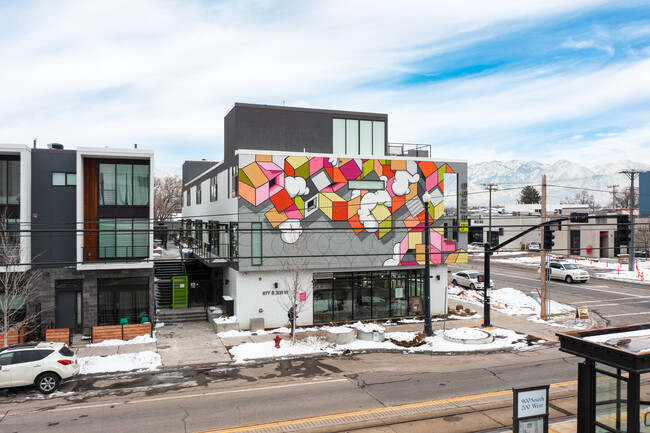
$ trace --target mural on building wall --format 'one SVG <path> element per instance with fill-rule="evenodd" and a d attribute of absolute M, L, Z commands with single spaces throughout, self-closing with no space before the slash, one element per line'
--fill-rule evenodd
<path fill-rule="evenodd" d="M 467 262 L 466 251 L 456 248 L 456 242 L 445 241 L 441 218 L 444 214 L 444 175 L 455 171 L 446 163 L 403 160 L 264 155 L 240 155 L 239 186 L 239 197 L 262 211 L 267 222 L 281 233 L 282 241 L 288 244 L 294 243 L 302 236 L 304 224 L 324 215 L 329 221 L 347 224 L 358 237 L 369 232 L 380 242 L 392 246 L 393 256 L 383 262 L 384 266 L 410 265 L 423 264 L 425 260 L 424 229 L 425 207 L 421 198 L 426 189 L 432 198 L 429 206 L 430 224 L 430 259 L 433 264 Z"/>

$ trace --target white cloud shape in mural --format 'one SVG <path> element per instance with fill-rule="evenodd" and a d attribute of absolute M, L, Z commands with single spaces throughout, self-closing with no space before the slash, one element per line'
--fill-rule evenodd
<path fill-rule="evenodd" d="M 392 192 L 397 196 L 403 196 L 409 193 L 409 188 L 410 184 L 417 183 L 420 177 L 419 174 L 412 174 L 407 171 L 401 170 L 395 172 L 394 180 L 392 184 Z"/>
<path fill-rule="evenodd" d="M 300 177 L 285 177 L 284 186 L 285 190 L 286 190 L 292 199 L 299 195 L 305 195 L 309 194 L 309 187 L 307 187 L 305 178 Z"/>
<path fill-rule="evenodd" d="M 371 211 L 378 205 L 382 204 L 389 206 L 393 203 L 390 195 L 385 189 L 380 191 L 366 193 L 361 199 L 360 207 L 357 212 L 360 221 L 364 226 L 365 230 L 371 233 L 376 232 L 378 228 L 378 223 Z M 382 179 L 386 179 L 382 175 Z"/>
<path fill-rule="evenodd" d="M 295 243 L 299 238 L 302 232 L 301 221 L 297 219 L 287 219 L 278 226 L 278 227 L 282 232 L 281 238 L 283 242 L 290 244 Z"/>
<path fill-rule="evenodd" d="M 399 265 L 400 261 L 401 244 L 400 243 L 396 243 L 393 248 L 393 257 L 385 260 L 383 264 L 383 266 L 395 266 Z"/>
<path fill-rule="evenodd" d="M 334 167 L 338 167 L 339 163 L 339 159 L 335 157 L 329 157 L 328 160 L 330 164 Z"/>

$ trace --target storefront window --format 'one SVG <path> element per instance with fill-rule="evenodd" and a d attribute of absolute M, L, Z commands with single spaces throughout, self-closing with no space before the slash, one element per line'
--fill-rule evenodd
<path fill-rule="evenodd" d="M 332 320 L 332 292 L 331 288 L 332 284 L 330 280 L 322 281 L 324 280 L 316 280 L 314 283 L 314 293 L 313 297 L 314 301 L 313 312 L 313 318 L 314 322 L 319 323 L 328 322 Z"/>
<path fill-rule="evenodd" d="M 372 316 L 375 318 L 381 318 L 390 317 L 390 274 L 389 272 L 377 275 L 373 278 L 372 285 Z"/>
<path fill-rule="evenodd" d="M 410 307 L 413 296 L 423 297 L 423 270 L 368 272 L 355 272 L 335 273 L 331 279 L 314 281 L 314 323 L 324 323 L 332 321 L 360 320 L 372 318 L 379 318 L 400 317 L 412 315 L 422 315 L 421 311 L 410 311 Z M 421 306 L 421 301 L 413 304 Z"/>
<path fill-rule="evenodd" d="M 98 325 L 113 325 L 120 324 L 121 319 L 127 319 L 129 324 L 141 323 L 143 317 L 149 318 L 149 281 L 147 277 L 138 277 L 136 278 L 109 278 L 97 280 L 98 288 Z"/>

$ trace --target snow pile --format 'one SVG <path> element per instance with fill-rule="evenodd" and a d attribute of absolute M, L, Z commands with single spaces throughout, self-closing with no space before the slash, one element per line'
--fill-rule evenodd
<path fill-rule="evenodd" d="M 221 317 L 213 319 L 213 321 L 217 324 L 221 324 L 236 323 L 237 321 L 236 316 L 221 316 Z"/>
<path fill-rule="evenodd" d="M 491 291 L 491 307 L 501 313 L 511 315 L 539 315 L 541 308 L 538 298 L 530 296 L 518 290 L 511 288 L 505 288 Z M 476 305 L 483 305 L 483 292 L 479 291 L 465 290 L 456 286 L 449 286 L 448 292 L 449 298 L 464 301 Z M 564 304 L 551 300 L 548 313 L 563 313 L 575 311 L 575 307 Z"/>
<path fill-rule="evenodd" d="M 475 328 L 462 327 L 464 328 L 449 329 L 445 331 L 444 335 L 450 338 L 468 340 L 476 340 L 481 339 L 486 337 L 486 332 Z"/>
<path fill-rule="evenodd" d="M 349 327 L 354 328 L 360 331 L 368 333 L 377 332 L 385 332 L 385 327 L 378 324 L 372 323 L 365 323 L 365 324 L 359 321 L 351 325 L 346 325 Z"/>
<path fill-rule="evenodd" d="M 284 334 L 290 334 L 291 329 L 286 327 L 281 327 L 276 329 L 268 330 L 246 331 L 231 330 L 218 333 L 217 335 L 219 338 L 242 337 L 254 335 Z M 307 329 L 297 329 L 297 332 L 311 330 L 315 330 L 315 328 L 311 328 Z"/>
<path fill-rule="evenodd" d="M 421 352 L 439 352 L 443 353 L 458 352 L 468 352 L 501 349 L 524 350 L 528 345 L 525 336 L 509 330 L 493 328 L 492 332 L 496 339 L 489 344 L 472 345 L 450 342 L 443 338 L 442 330 L 436 331 L 434 336 L 425 338 L 425 344 L 417 347 L 404 348 L 393 343 L 389 340 L 381 342 L 356 340 L 346 345 L 335 345 L 326 341 L 323 337 L 309 337 L 305 339 L 296 341 L 295 345 L 291 345 L 290 341 L 285 340 L 281 341 L 279 350 L 272 341 L 260 343 L 247 343 L 236 346 L 230 349 L 230 353 L 236 363 L 241 363 L 252 360 L 270 358 L 292 356 L 301 356 L 311 354 L 343 354 L 348 351 L 379 350 L 397 350 L 410 353 Z M 386 338 L 401 341 L 412 341 L 418 332 L 395 332 L 386 334 Z M 453 331 L 465 335 L 474 331 Z"/>
<path fill-rule="evenodd" d="M 110 355 L 104 357 L 98 356 L 82 357 L 77 359 L 81 368 L 79 374 L 94 374 L 99 373 L 122 372 L 136 370 L 147 370 L 152 371 L 162 366 L 161 356 L 152 351 L 144 351 L 135 353 Z"/>
<path fill-rule="evenodd" d="M 89 347 L 118 346 L 123 345 L 138 344 L 151 343 L 155 343 L 156 339 L 147 334 L 147 335 L 138 336 L 130 340 L 119 340 L 115 339 L 109 340 L 105 340 L 101 342 L 90 344 L 87 346 Z"/>

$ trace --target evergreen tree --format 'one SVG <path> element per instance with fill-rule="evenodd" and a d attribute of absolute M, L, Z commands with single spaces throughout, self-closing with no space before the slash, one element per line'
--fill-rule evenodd
<path fill-rule="evenodd" d="M 541 197 L 539 192 L 531 185 L 527 185 L 522 189 L 518 203 L 523 204 L 536 204 L 541 202 Z"/>

